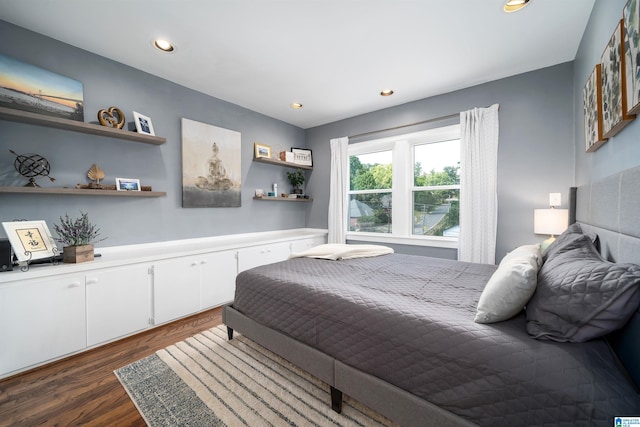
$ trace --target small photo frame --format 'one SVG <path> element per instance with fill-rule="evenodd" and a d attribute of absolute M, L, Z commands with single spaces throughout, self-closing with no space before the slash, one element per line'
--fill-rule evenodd
<path fill-rule="evenodd" d="M 291 147 L 291 151 L 293 154 L 293 163 L 300 165 L 309 166 L 313 166 L 312 157 L 312 150 L 307 149 L 295 148 Z"/>
<path fill-rule="evenodd" d="M 271 158 L 272 153 L 271 148 L 270 146 L 258 143 L 254 143 L 254 153 L 255 158 Z"/>
<path fill-rule="evenodd" d="M 40 259 L 54 257 L 58 251 L 54 240 L 47 226 L 45 221 L 41 220 L 35 221 L 25 221 L 3 222 L 2 224 L 16 257 L 19 262 L 25 262 Z"/>
<path fill-rule="evenodd" d="M 137 132 L 140 133 L 150 135 L 155 135 L 154 129 L 150 118 L 139 113 L 133 110 L 134 119 Z"/>
<path fill-rule="evenodd" d="M 141 191 L 141 188 L 139 179 L 121 178 L 116 178 L 116 189 L 119 191 Z"/>

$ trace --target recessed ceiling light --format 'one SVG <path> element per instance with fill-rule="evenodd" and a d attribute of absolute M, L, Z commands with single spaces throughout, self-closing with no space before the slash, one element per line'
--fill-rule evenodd
<path fill-rule="evenodd" d="M 520 10 L 526 6 L 529 2 L 531 0 L 507 0 L 503 8 L 505 12 L 509 13 L 514 12 Z"/>
<path fill-rule="evenodd" d="M 382 90 L 380 93 L 381 96 L 391 96 L 394 92 L 393 90 L 389 89 L 384 89 L 386 90 Z"/>
<path fill-rule="evenodd" d="M 175 49 L 174 45 L 170 42 L 166 40 L 160 39 L 155 39 L 153 43 L 156 48 L 165 52 L 173 52 Z"/>
<path fill-rule="evenodd" d="M 294 109 L 302 109 L 303 107 L 304 106 L 300 103 L 298 103 L 294 102 L 290 104 L 290 107 Z"/>

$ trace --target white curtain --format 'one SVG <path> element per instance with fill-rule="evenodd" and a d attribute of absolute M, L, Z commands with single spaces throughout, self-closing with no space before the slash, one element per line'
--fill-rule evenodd
<path fill-rule="evenodd" d="M 348 166 L 348 137 L 330 139 L 331 157 L 330 186 L 330 192 L 328 214 L 328 243 L 346 243 L 346 211 L 348 204 L 346 201 L 347 194 Z"/>
<path fill-rule="evenodd" d="M 461 261 L 490 264 L 495 264 L 495 256 L 497 225 L 497 162 L 499 127 L 498 114 L 499 106 L 495 104 L 487 108 L 478 108 L 460 113 L 461 141 L 461 153 L 460 228 L 458 258 Z"/>

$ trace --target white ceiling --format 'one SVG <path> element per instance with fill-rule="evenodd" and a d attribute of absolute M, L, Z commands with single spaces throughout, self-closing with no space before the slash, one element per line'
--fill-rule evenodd
<path fill-rule="evenodd" d="M 304 128 L 311 127 L 572 60 L 575 56 L 595 0 L 533 0 L 524 10 L 509 14 L 502 12 L 503 0 L 117 0 L 0 0 L 0 19 L 4 20 L 196 90 Z M 159 37 L 171 39 L 178 48 L 174 53 L 166 54 L 153 49 L 150 42 Z M 380 97 L 379 91 L 391 87 L 396 93 L 390 97 Z M 301 102 L 305 108 L 296 111 L 288 106 L 293 102 Z"/>

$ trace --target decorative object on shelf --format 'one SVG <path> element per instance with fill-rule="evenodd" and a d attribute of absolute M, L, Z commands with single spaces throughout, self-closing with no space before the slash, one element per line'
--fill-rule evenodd
<path fill-rule="evenodd" d="M 99 123 L 103 126 L 120 129 L 124 128 L 125 121 L 125 117 L 123 113 L 119 108 L 113 106 L 108 109 L 100 109 L 97 115 Z"/>
<path fill-rule="evenodd" d="M 601 58 L 602 68 L 601 78 L 602 86 L 603 138 L 609 138 L 614 136 L 636 117 L 627 113 L 626 96 L 625 67 L 625 57 L 622 44 L 623 20 L 621 19 L 618 24 L 607 45 Z"/>
<path fill-rule="evenodd" d="M 254 157 L 257 158 L 271 158 L 272 154 L 272 150 L 270 146 L 263 144 L 258 143 L 254 143 Z"/>
<path fill-rule="evenodd" d="M 30 261 L 55 257 L 58 253 L 54 240 L 49 230 L 45 221 L 41 220 L 35 221 L 23 221 L 3 222 L 2 225 L 13 249 L 15 255 L 19 263 L 28 264 Z"/>
<path fill-rule="evenodd" d="M 265 194 L 263 189 L 256 189 L 255 192 L 255 197 L 263 197 L 264 195 Z"/>
<path fill-rule="evenodd" d="M 280 160 L 284 162 L 293 163 L 294 161 L 294 155 L 292 152 L 288 151 L 281 151 L 280 154 Z"/>
<path fill-rule="evenodd" d="M 291 152 L 293 153 L 294 158 L 293 163 L 301 165 L 309 166 L 313 166 L 312 157 L 312 150 L 297 148 L 291 148 Z"/>
<path fill-rule="evenodd" d="M 56 117 L 79 121 L 84 121 L 83 102 L 83 86 L 81 82 L 69 78 L 20 61 L 5 55 L 0 54 L 0 69 L 2 69 L 2 86 L 4 90 L 0 94 L 0 106 Z"/>
<path fill-rule="evenodd" d="M 95 164 L 94 163 L 87 173 L 87 177 L 91 180 L 96 182 L 88 183 L 88 188 L 102 189 L 104 186 L 100 184 L 100 180 L 104 179 L 105 175 L 104 171 Z"/>
<path fill-rule="evenodd" d="M 625 94 L 628 114 L 634 114 L 640 112 L 640 14 L 638 8 L 638 0 L 629 0 L 626 4 L 623 10 L 624 45 L 625 49 L 625 75 L 624 75 L 626 90 Z"/>
<path fill-rule="evenodd" d="M 293 194 L 303 194 L 303 190 L 301 188 L 305 181 L 305 177 L 302 169 L 298 169 L 294 172 L 287 172 L 286 174 L 289 181 L 293 188 L 291 192 Z"/>
<path fill-rule="evenodd" d="M 183 118 L 182 123 L 182 152 L 183 176 L 182 185 L 183 191 L 182 206 L 186 208 L 207 207 L 241 207 L 241 132 L 230 130 Z"/>
<path fill-rule="evenodd" d="M 139 113 L 133 110 L 134 119 L 137 132 L 140 133 L 150 135 L 155 135 L 153 126 L 150 118 Z"/>
<path fill-rule="evenodd" d="M 88 218 L 88 213 L 82 212 L 79 218 L 71 219 L 68 214 L 60 218 L 60 225 L 55 224 L 54 229 L 59 237 L 55 240 L 63 244 L 63 262 L 68 263 L 78 263 L 90 261 L 94 260 L 94 243 L 105 240 L 106 238 L 96 240 L 100 234 L 100 230 L 95 225 L 91 224 Z"/>
<path fill-rule="evenodd" d="M 601 64 L 597 64 L 586 83 L 583 90 L 584 125 L 586 152 L 592 152 L 596 150 L 608 140 L 602 136 L 602 99 Z"/>
<path fill-rule="evenodd" d="M 8 150 L 17 157 L 14 162 L 14 167 L 18 173 L 30 181 L 24 187 L 40 187 L 35 181 L 35 178 L 40 176 L 49 178 L 52 183 L 56 179 L 49 176 L 50 170 L 50 165 L 47 159 L 38 154 L 30 153 L 20 155 L 12 150 Z"/>
<path fill-rule="evenodd" d="M 139 179 L 123 178 L 116 178 L 116 189 L 119 191 L 141 191 L 141 188 Z"/>

